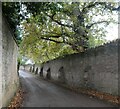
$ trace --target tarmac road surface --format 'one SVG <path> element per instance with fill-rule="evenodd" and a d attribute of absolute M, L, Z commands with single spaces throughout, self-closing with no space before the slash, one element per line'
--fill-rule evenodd
<path fill-rule="evenodd" d="M 23 107 L 110 107 L 114 108 L 116 106 L 111 105 L 111 104 L 101 100 L 99 100 L 95 98 L 91 98 L 90 96 L 76 93 L 72 91 L 68 90 L 54 84 L 49 82 L 36 77 L 36 76 L 32 74 L 29 72 L 22 70 L 19 71 L 20 76 L 20 80 L 22 84 L 23 88 L 27 93 L 25 94 L 24 99 L 22 106 Z"/>

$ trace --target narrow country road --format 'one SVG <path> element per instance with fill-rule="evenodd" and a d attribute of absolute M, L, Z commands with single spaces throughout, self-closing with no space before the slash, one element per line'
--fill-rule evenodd
<path fill-rule="evenodd" d="M 26 95 L 25 93 L 25 98 L 22 107 L 114 107 L 110 104 L 105 102 L 94 98 L 90 98 L 90 97 L 86 95 L 78 94 L 63 88 L 47 81 L 40 79 L 36 77 L 30 73 L 22 70 L 20 70 L 20 78 L 23 88 L 27 93 Z"/>

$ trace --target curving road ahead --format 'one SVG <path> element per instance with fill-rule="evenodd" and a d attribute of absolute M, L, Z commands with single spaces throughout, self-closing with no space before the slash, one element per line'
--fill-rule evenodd
<path fill-rule="evenodd" d="M 23 88 L 27 93 L 26 95 L 25 93 L 25 98 L 22 107 L 114 107 L 114 106 L 110 104 L 100 100 L 94 98 L 90 98 L 90 96 L 79 94 L 73 92 L 56 85 L 47 81 L 41 79 L 36 77 L 30 73 L 23 70 L 20 70 L 19 75 L 20 73 L 20 78 Z"/>

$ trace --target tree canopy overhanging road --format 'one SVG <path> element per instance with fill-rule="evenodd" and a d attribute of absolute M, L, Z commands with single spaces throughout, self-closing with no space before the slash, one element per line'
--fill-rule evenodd
<path fill-rule="evenodd" d="M 55 2 L 57 3 L 51 2 L 3 2 L 2 4 L 3 8 L 2 9 L 4 14 L 12 30 L 19 45 L 19 50 L 18 69 L 24 56 L 25 60 L 31 59 L 36 63 L 32 66 L 40 64 L 59 57 L 63 57 L 68 54 L 72 54 L 76 53 L 83 52 L 89 48 L 98 46 L 106 42 L 105 37 L 106 30 L 105 29 L 110 23 L 114 23 L 119 24 L 113 19 L 114 12 L 120 11 L 120 7 L 117 3 L 105 2 Z M 20 70 L 20 78 L 24 89 L 27 93 L 25 96 L 25 100 L 22 107 L 114 107 L 110 104 L 85 95 L 75 93 L 57 86 L 56 85 L 33 76 L 30 72 Z"/>
<path fill-rule="evenodd" d="M 38 63 L 42 63 L 55 58 L 69 54 L 80 52 L 84 52 L 87 49 L 94 46 L 97 46 L 104 43 L 105 41 L 104 37 L 105 37 L 106 30 L 105 29 L 110 23 L 115 22 L 114 20 L 113 13 L 119 11 L 120 7 L 117 2 L 63 2 L 11 2 L 3 2 L 2 4 L 3 8 L 3 12 L 7 19 L 19 43 L 21 42 L 20 47 L 20 52 L 21 54 L 33 59 L 34 61 Z"/>

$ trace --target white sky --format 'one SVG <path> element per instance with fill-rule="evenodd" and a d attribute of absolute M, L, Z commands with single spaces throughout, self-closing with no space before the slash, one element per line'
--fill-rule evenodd
<path fill-rule="evenodd" d="M 27 60 L 26 64 L 25 62 L 26 65 L 31 64 L 33 65 L 35 63 L 33 61 L 29 59 L 30 60 Z"/>
<path fill-rule="evenodd" d="M 108 39 L 106 40 L 110 41 L 114 40 L 118 38 L 118 24 L 112 24 L 114 23 L 110 24 L 107 28 L 106 26 L 106 29 L 108 33 L 106 33 L 106 38 L 104 39 Z M 114 18 L 118 23 L 118 14 L 116 13 L 115 12 L 114 16 L 111 17 L 115 17 Z"/>
<path fill-rule="evenodd" d="M 114 40 L 118 38 L 118 25 L 117 24 L 115 25 L 116 24 L 112 25 L 114 24 L 110 25 L 107 29 L 108 33 L 106 33 L 106 38 L 109 42 L 110 41 Z"/>

